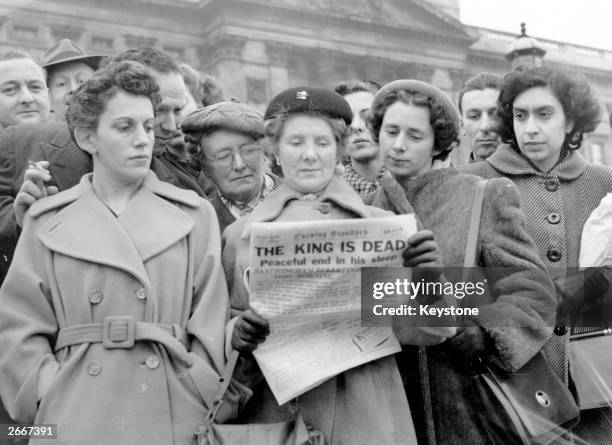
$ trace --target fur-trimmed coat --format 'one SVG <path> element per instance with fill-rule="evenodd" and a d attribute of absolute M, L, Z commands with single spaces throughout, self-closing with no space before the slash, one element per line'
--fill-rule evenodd
<path fill-rule="evenodd" d="M 477 246 L 477 260 L 481 267 L 511 267 L 520 269 L 502 278 L 489 280 L 492 301 L 480 306 L 479 325 L 465 329 L 441 345 L 415 348 L 406 347 L 398 359 L 420 442 L 434 444 L 489 444 L 479 416 L 483 414 L 477 406 L 471 377 L 473 370 L 458 351 L 472 348 L 479 351 L 479 359 L 509 371 L 516 371 L 538 352 L 552 332 L 555 313 L 555 301 L 552 283 L 546 274 L 532 240 L 524 229 L 524 217 L 519 207 L 518 192 L 509 180 L 497 179 L 489 182 L 485 192 Z M 461 174 L 454 168 L 433 170 L 411 181 L 406 190 L 390 176 L 383 178 L 381 188 L 375 193 L 366 197 L 366 202 L 398 214 L 416 212 L 424 228 L 432 231 L 441 251 L 446 266 L 463 266 L 473 197 L 480 178 L 474 176 Z M 470 302 L 466 296 L 463 305 L 470 307 Z"/>
<path fill-rule="evenodd" d="M 88 174 L 74 188 L 35 202 L 26 217 L 13 262 L 0 292 L 0 393 L 10 415 L 21 422 L 57 424 L 59 444 L 187 444 L 204 418 L 219 384 L 219 377 L 224 367 L 229 343 L 225 328 L 229 315 L 229 301 L 221 260 L 220 238 L 213 207 L 195 194 L 160 181 L 150 171 L 143 185 L 120 215 L 115 217 L 94 192 Z M 219 421 L 235 416 L 240 402 L 251 394 L 248 388 L 233 384 Z M 73 343 L 61 342 L 69 332 Z M 135 323 L 132 337 L 128 317 Z"/>

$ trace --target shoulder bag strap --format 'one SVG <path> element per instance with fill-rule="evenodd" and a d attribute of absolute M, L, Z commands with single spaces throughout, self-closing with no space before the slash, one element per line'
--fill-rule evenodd
<path fill-rule="evenodd" d="M 239 351 L 232 349 L 228 361 L 219 381 L 219 386 L 215 394 L 212 405 L 209 410 L 205 420 L 205 424 L 209 425 L 213 423 L 222 403 L 223 399 L 231 381 L 233 373 L 239 357 Z"/>
<path fill-rule="evenodd" d="M 469 230 L 467 238 L 465 254 L 463 267 L 466 269 L 477 265 L 476 258 L 478 239 L 479 230 L 486 185 L 488 184 L 488 180 L 480 180 L 477 184 L 473 200 L 469 225 Z M 464 274 L 467 272 L 464 269 Z"/>

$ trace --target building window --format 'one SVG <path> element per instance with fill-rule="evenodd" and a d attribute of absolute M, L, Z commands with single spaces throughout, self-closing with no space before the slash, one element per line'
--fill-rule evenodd
<path fill-rule="evenodd" d="M 24 25 L 13 25 L 13 31 L 14 37 L 19 40 L 37 40 L 38 36 L 38 28 L 30 26 Z"/>
<path fill-rule="evenodd" d="M 267 85 L 267 79 L 259 79 L 247 77 L 246 79 L 247 101 L 253 104 L 259 104 L 264 103 L 268 100 Z"/>
<path fill-rule="evenodd" d="M 179 47 L 169 46 L 164 46 L 162 50 L 172 57 L 176 59 L 183 59 L 183 49 Z"/>
<path fill-rule="evenodd" d="M 91 42 L 92 47 L 99 49 L 108 50 L 112 50 L 114 45 L 113 46 L 114 41 L 112 38 L 100 37 L 92 37 Z"/>
<path fill-rule="evenodd" d="M 589 149 L 589 157 L 590 162 L 595 163 L 601 164 L 604 162 L 603 155 L 603 147 L 601 144 L 597 143 L 591 143 Z"/>

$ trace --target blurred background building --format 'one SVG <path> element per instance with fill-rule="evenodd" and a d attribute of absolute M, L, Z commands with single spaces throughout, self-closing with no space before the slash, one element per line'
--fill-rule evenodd
<path fill-rule="evenodd" d="M 400 78 L 414 78 L 434 83 L 455 99 L 464 81 L 477 71 L 507 72 L 518 62 L 539 63 L 582 73 L 596 87 L 606 110 L 612 109 L 612 51 L 520 35 L 520 23 L 515 34 L 465 25 L 459 21 L 459 0 L 53 0 L 0 0 L 0 50 L 21 49 L 38 58 L 54 41 L 69 37 L 88 52 L 109 55 L 140 44 L 149 43 L 202 71 L 217 76 L 227 97 L 233 96 L 260 108 L 275 94 L 288 87 L 302 84 L 332 86 L 336 81 L 351 78 L 373 80 L 381 84 Z M 601 125 L 583 146 L 583 153 L 589 160 L 612 165 L 612 146 L 606 112 Z M 460 163 L 468 156 L 464 148 L 455 152 L 455 162 Z"/>

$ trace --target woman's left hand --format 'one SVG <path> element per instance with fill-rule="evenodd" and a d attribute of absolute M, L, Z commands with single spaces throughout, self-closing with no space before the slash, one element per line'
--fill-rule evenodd
<path fill-rule="evenodd" d="M 444 265 L 441 252 L 432 232 L 428 230 L 421 230 L 407 239 L 408 246 L 403 252 L 404 263 L 402 264 L 406 267 L 431 267 L 442 268 Z"/>

